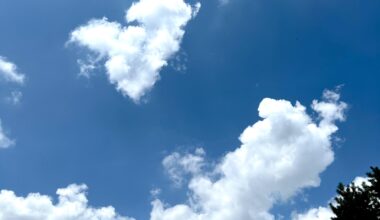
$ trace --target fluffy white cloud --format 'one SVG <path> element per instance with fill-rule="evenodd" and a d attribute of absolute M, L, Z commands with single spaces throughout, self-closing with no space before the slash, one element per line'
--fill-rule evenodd
<path fill-rule="evenodd" d="M 25 77 L 24 75 L 18 72 L 17 67 L 14 63 L 10 62 L 4 57 L 0 56 L 0 75 L 6 80 L 10 82 L 19 83 L 17 84 L 22 84 L 24 83 Z"/>
<path fill-rule="evenodd" d="M 151 215 L 151 220 L 176 220 L 180 219 L 193 220 L 234 220 L 238 219 L 251 220 L 271 220 L 275 218 L 270 212 L 273 205 L 280 201 L 284 201 L 294 196 L 303 188 L 319 186 L 320 182 L 319 174 L 325 170 L 334 160 L 334 154 L 332 150 L 331 136 L 338 129 L 334 122 L 344 120 L 344 111 L 347 105 L 339 100 L 339 95 L 331 91 L 325 91 L 322 101 L 313 101 L 312 108 L 319 116 L 318 120 L 311 118 L 307 113 L 305 107 L 298 102 L 294 105 L 287 101 L 283 100 L 264 99 L 259 106 L 259 115 L 262 119 L 244 130 L 240 137 L 242 145 L 234 151 L 227 154 L 215 167 L 211 172 L 200 172 L 196 168 L 196 174 L 189 180 L 189 203 L 172 206 L 165 205 L 161 200 L 154 200 Z M 189 169 L 180 162 L 195 157 L 190 155 L 180 157 L 173 155 L 179 162 L 179 167 Z M 203 160 L 197 158 L 190 163 Z"/>
<path fill-rule="evenodd" d="M 91 20 L 89 23 L 74 30 L 71 34 L 69 42 L 74 43 L 87 48 L 91 51 L 95 53 L 95 58 L 91 58 L 87 64 L 81 61 L 81 69 L 84 73 L 95 68 L 98 61 L 105 59 L 105 66 L 109 80 L 113 84 L 115 84 L 117 89 L 137 102 L 151 89 L 159 78 L 159 72 L 162 67 L 166 66 L 169 59 L 179 51 L 181 41 L 185 32 L 184 28 L 188 21 L 196 15 L 200 8 L 200 2 L 192 6 L 181 0 L 140 0 L 132 5 L 126 12 L 126 22 L 130 25 L 124 26 L 116 22 L 109 22 L 107 18 Z"/>
<path fill-rule="evenodd" d="M 58 202 L 54 205 L 51 198 L 45 195 L 41 195 L 37 193 L 31 194 L 25 197 L 17 197 L 14 192 L 5 190 L 0 191 L 0 220 L 134 220 L 131 218 L 121 216 L 116 213 L 113 207 L 107 207 L 95 208 L 88 206 L 88 203 L 85 192 L 88 188 L 84 185 L 74 185 L 76 184 L 57 190 L 58 198 Z"/>
<path fill-rule="evenodd" d="M 14 141 L 9 138 L 4 132 L 2 127 L 1 120 L 0 122 L 0 148 L 7 148 L 13 145 L 14 145 Z"/>

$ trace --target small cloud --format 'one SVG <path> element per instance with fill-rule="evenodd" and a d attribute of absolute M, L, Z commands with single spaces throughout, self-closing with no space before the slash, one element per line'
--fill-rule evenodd
<path fill-rule="evenodd" d="M 194 154 L 190 153 L 183 155 L 177 152 L 171 154 L 164 158 L 162 163 L 169 177 L 173 182 L 176 187 L 181 187 L 184 181 L 184 176 L 189 174 L 193 176 L 201 172 L 205 162 L 204 160 L 205 152 L 202 148 L 197 148 Z"/>
<path fill-rule="evenodd" d="M 9 61 L 4 57 L 0 56 L 0 76 L 6 80 L 6 81 L 15 83 L 19 84 L 23 84 L 25 79 L 25 75 L 18 72 L 18 70 L 17 66 L 13 63 Z"/>
<path fill-rule="evenodd" d="M 197 2 L 193 7 L 193 12 L 192 16 L 194 17 L 198 15 L 199 12 L 201 7 L 201 3 L 199 2 Z"/>
<path fill-rule="evenodd" d="M 151 190 L 150 193 L 153 198 L 157 198 L 161 193 L 163 191 L 159 188 L 155 188 Z"/>
<path fill-rule="evenodd" d="M 17 91 L 12 91 L 10 95 L 11 96 L 9 96 L 5 99 L 10 103 L 16 105 L 20 103 L 23 96 L 22 92 L 20 91 L 15 90 Z"/>
<path fill-rule="evenodd" d="M 15 141 L 9 138 L 5 133 L 2 127 L 1 120 L 0 123 L 0 148 L 8 148 L 15 144 Z"/>
<path fill-rule="evenodd" d="M 186 53 L 184 52 L 180 52 L 182 53 L 178 53 L 169 63 L 169 64 L 175 71 L 180 72 L 186 72 L 187 68 L 188 57 Z"/>
<path fill-rule="evenodd" d="M 90 77 L 90 73 L 95 69 L 96 69 L 96 62 L 94 62 L 87 60 L 78 59 L 77 62 L 80 68 L 80 72 L 79 75 L 88 78 Z"/>
<path fill-rule="evenodd" d="M 19 85 L 23 85 L 25 81 L 25 75 L 21 73 L 20 74 L 17 67 L 15 63 L 9 62 L 7 58 L 0 56 L 0 77 L 4 80 L 8 82 L 15 83 Z M 22 97 L 22 92 L 17 90 L 11 92 L 11 93 L 8 97 L 4 98 L 9 102 L 13 104 L 18 104 L 20 101 Z"/>

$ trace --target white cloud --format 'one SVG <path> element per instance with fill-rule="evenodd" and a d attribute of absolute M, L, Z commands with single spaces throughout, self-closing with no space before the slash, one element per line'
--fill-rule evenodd
<path fill-rule="evenodd" d="M 306 112 L 306 108 L 297 102 L 294 106 L 289 102 L 284 100 L 275 100 L 267 98 L 262 101 L 259 107 L 259 115 L 262 119 L 244 130 L 240 137 L 242 145 L 234 151 L 227 154 L 211 173 L 200 173 L 198 168 L 196 174 L 190 180 L 188 185 L 189 191 L 189 201 L 185 204 L 181 204 L 173 206 L 165 205 L 161 200 L 154 200 L 151 215 L 151 220 L 176 220 L 180 219 L 193 220 L 234 220 L 238 219 L 251 220 L 272 220 L 276 217 L 270 213 L 271 208 L 278 202 L 286 200 L 294 196 L 304 188 L 319 186 L 320 182 L 319 174 L 325 170 L 334 160 L 334 154 L 332 150 L 331 136 L 338 129 L 334 122 L 344 120 L 344 111 L 346 104 L 339 101 L 339 95 L 330 91 L 326 91 L 322 101 L 314 101 L 311 108 L 320 115 L 317 123 Z M 175 156 L 182 167 L 188 167 L 181 164 L 182 159 Z M 194 161 L 203 161 L 201 158 Z"/>
<path fill-rule="evenodd" d="M 131 218 L 121 216 L 116 213 L 114 208 L 110 206 L 107 207 L 95 208 L 89 206 L 86 194 L 87 187 L 84 185 L 77 185 L 73 184 L 65 188 L 57 190 L 58 197 L 58 201 L 55 205 L 49 196 L 33 193 L 25 197 L 17 197 L 14 192 L 5 190 L 0 191 L 0 220 L 134 220 Z"/>
<path fill-rule="evenodd" d="M 205 151 L 201 148 L 197 148 L 194 154 L 187 154 L 183 156 L 176 152 L 164 158 L 162 163 L 170 178 L 174 183 L 177 187 L 181 186 L 184 180 L 184 176 L 188 174 L 195 175 L 199 174 L 205 162 L 204 159 Z"/>
<path fill-rule="evenodd" d="M 296 214 L 293 216 L 293 220 L 331 220 L 331 218 L 335 216 L 331 210 L 331 209 L 323 207 L 318 207 L 320 208 L 315 208 L 311 209 L 307 212 L 303 214 Z"/>
<path fill-rule="evenodd" d="M 13 145 L 14 145 L 15 142 L 8 137 L 3 130 L 2 125 L 0 120 L 0 148 L 7 148 Z"/>
<path fill-rule="evenodd" d="M 69 43 L 74 43 L 84 47 L 95 53 L 96 59 L 91 59 L 87 64 L 81 61 L 81 72 L 85 73 L 96 66 L 94 61 L 105 60 L 105 66 L 108 77 L 111 83 L 116 85 L 117 90 L 128 96 L 137 103 L 153 86 L 160 77 L 159 73 L 162 67 L 166 66 L 169 59 L 179 51 L 181 41 L 185 32 L 184 28 L 188 21 L 198 13 L 200 6 L 200 2 L 192 6 L 181 0 L 140 0 L 132 5 L 126 12 L 126 22 L 130 25 L 124 26 L 116 22 L 109 22 L 107 18 L 91 20 L 89 23 L 76 29 L 71 33 Z"/>
<path fill-rule="evenodd" d="M 6 80 L 10 82 L 19 83 L 17 84 L 22 84 L 24 83 L 25 77 L 24 75 L 18 72 L 17 67 L 14 63 L 10 62 L 4 57 L 0 56 L 0 75 Z"/>

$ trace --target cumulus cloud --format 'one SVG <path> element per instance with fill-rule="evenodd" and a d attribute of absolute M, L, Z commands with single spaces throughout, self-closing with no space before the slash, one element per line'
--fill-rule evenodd
<path fill-rule="evenodd" d="M 91 20 L 86 25 L 76 28 L 70 35 L 69 43 L 74 43 L 90 50 L 94 55 L 86 62 L 80 61 L 82 74 L 88 75 L 88 71 L 94 69 L 100 60 L 105 60 L 105 66 L 109 80 L 113 84 L 115 84 L 118 91 L 137 102 L 149 91 L 160 78 L 159 71 L 168 64 L 168 60 L 178 52 L 180 48 L 180 44 L 185 33 L 184 28 L 189 21 L 197 14 L 200 8 L 200 2 L 192 6 L 184 2 L 184 0 L 140 0 L 132 5 L 127 11 L 125 17 L 127 25 L 109 21 L 105 18 Z"/>
<path fill-rule="evenodd" d="M 77 185 L 73 184 L 65 188 L 57 189 L 58 201 L 55 205 L 49 196 L 33 193 L 25 197 L 17 197 L 14 192 L 5 190 L 0 191 L 0 220 L 10 220 L 14 219 L 21 220 L 133 220 L 132 218 L 119 216 L 116 212 L 114 208 L 110 206 L 107 207 L 95 208 L 89 206 L 86 194 L 87 187 L 84 185 Z"/>
<path fill-rule="evenodd" d="M 305 107 L 298 102 L 294 105 L 284 100 L 276 100 L 267 98 L 262 101 L 258 109 L 259 115 L 262 119 L 244 130 L 240 137 L 241 146 L 234 151 L 230 152 L 223 157 L 220 163 L 216 164 L 212 172 L 199 172 L 198 165 L 195 174 L 188 182 L 189 196 L 188 203 L 170 206 L 158 199 L 153 202 L 153 209 L 151 213 L 151 220 L 176 220 L 180 219 L 193 220 L 233 220 L 237 219 L 254 220 L 272 220 L 276 218 L 269 212 L 276 203 L 289 199 L 305 188 L 319 186 L 320 182 L 319 174 L 325 170 L 334 160 L 334 154 L 332 150 L 332 136 L 338 129 L 334 122 L 344 120 L 344 111 L 347 105 L 339 100 L 339 94 L 325 90 L 322 101 L 313 101 L 312 108 L 319 116 L 316 120 L 308 115 Z M 195 156 L 193 155 L 178 157 L 177 154 L 173 154 L 180 167 L 190 170 L 182 161 Z M 191 164 L 197 164 L 204 159 L 197 158 L 196 160 L 190 159 Z M 320 215 L 327 210 L 320 210 Z"/>
<path fill-rule="evenodd" d="M 1 77 L 5 79 L 6 81 L 22 84 L 24 83 L 25 77 L 24 75 L 18 72 L 17 67 L 15 64 L 9 61 L 4 57 L 0 56 L 0 73 Z"/>

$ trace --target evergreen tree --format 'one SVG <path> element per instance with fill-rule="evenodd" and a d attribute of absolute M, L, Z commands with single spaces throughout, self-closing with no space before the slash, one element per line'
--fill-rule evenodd
<path fill-rule="evenodd" d="M 352 183 L 346 186 L 341 183 L 338 186 L 337 191 L 338 195 L 336 196 L 334 204 L 329 204 L 336 217 L 333 217 L 332 220 L 380 220 L 380 169 L 377 167 L 371 167 L 371 172 L 367 173 L 368 182 L 363 182 L 361 186 L 358 186 Z"/>

